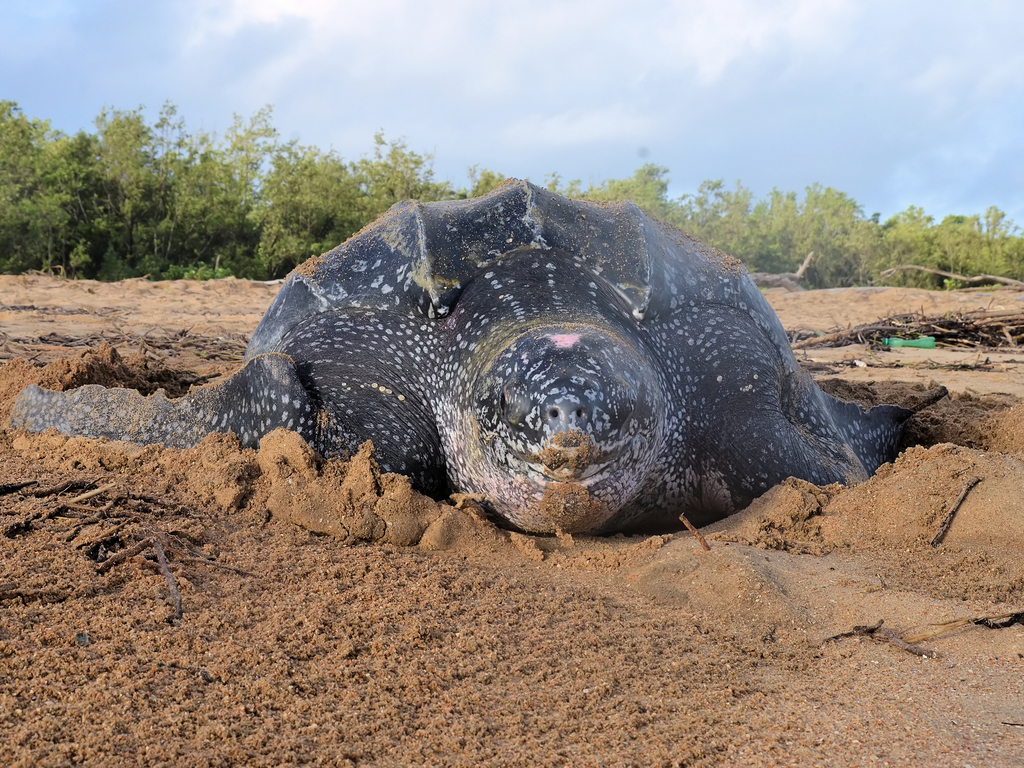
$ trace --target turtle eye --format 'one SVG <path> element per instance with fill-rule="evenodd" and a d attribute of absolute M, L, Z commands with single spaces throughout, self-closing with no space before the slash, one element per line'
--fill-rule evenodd
<path fill-rule="evenodd" d="M 518 391 L 514 384 L 509 382 L 501 390 L 499 396 L 499 407 L 502 418 L 512 426 L 521 426 L 530 410 L 530 401 Z"/>

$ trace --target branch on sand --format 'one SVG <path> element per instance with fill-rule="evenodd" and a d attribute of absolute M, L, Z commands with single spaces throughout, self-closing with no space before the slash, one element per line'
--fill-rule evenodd
<path fill-rule="evenodd" d="M 815 254 L 812 250 L 807 256 L 797 271 L 793 273 L 771 273 L 753 272 L 749 275 L 758 288 L 783 288 L 791 292 L 806 290 L 799 284 Z"/>
<path fill-rule="evenodd" d="M 974 486 L 981 482 L 982 478 L 975 476 L 968 481 L 959 496 L 949 509 L 937 532 L 930 543 L 933 548 L 937 547 L 948 531 L 953 521 L 955 515 L 970 491 Z"/>
<path fill-rule="evenodd" d="M 963 627 L 972 625 L 977 626 L 982 626 L 992 629 L 1002 629 L 1017 624 L 1024 624 L 1024 611 L 1001 614 L 979 616 L 957 619 L 930 625 L 933 629 L 916 633 L 905 638 L 905 642 L 916 643 L 938 637 Z"/>
<path fill-rule="evenodd" d="M 884 620 L 880 619 L 876 624 L 855 626 L 851 630 L 826 638 L 823 642 L 832 642 L 845 638 L 857 636 L 863 636 L 889 643 L 911 654 L 924 657 L 937 657 L 937 652 L 922 648 L 901 638 L 895 631 L 882 626 Z"/>
<path fill-rule="evenodd" d="M 937 343 L 949 348 L 973 351 L 983 348 L 1015 347 L 1024 342 L 1024 313 L 1020 309 L 947 313 L 946 315 L 928 317 L 921 313 L 894 315 L 874 322 L 845 329 L 837 329 L 825 334 L 802 330 L 790 331 L 793 349 L 828 346 L 835 347 L 857 344 L 880 343 L 887 337 L 910 338 L 929 335 L 934 337 Z"/>
<path fill-rule="evenodd" d="M 1024 288 L 1024 282 L 1009 278 L 985 274 L 970 277 L 949 272 L 915 265 L 902 265 L 882 271 L 880 275 L 881 278 L 889 277 L 901 271 L 917 271 L 940 276 L 966 284 L 979 284 L 994 283 Z"/>

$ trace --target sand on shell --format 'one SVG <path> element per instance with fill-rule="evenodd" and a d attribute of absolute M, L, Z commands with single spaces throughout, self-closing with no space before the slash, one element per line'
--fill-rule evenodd
<path fill-rule="evenodd" d="M 861 765 L 1019 765 L 1024 763 L 1024 625 L 1012 619 L 1024 611 L 1024 381 L 1015 351 L 984 351 L 985 364 L 971 367 L 945 350 L 810 350 L 800 356 L 829 392 L 863 402 L 921 404 L 943 385 L 953 393 L 915 416 L 902 456 L 861 486 L 818 488 L 792 479 L 768 492 L 748 510 L 705 529 L 712 551 L 704 553 L 689 534 L 606 538 L 525 536 L 496 529 L 468 496 L 438 503 L 414 493 L 405 479 L 379 472 L 368 445 L 349 462 L 319 460 L 293 433 L 275 432 L 256 451 L 240 449 L 232 436 L 213 435 L 188 451 L 13 431 L 7 423 L 13 398 L 28 382 L 63 389 L 92 382 L 177 394 L 227 375 L 277 287 L 243 281 L 101 284 L 28 276 L 0 281 L 0 482 L 0 753 L 10 765 Z M 947 292 L 856 289 L 770 295 L 787 328 L 825 331 L 892 313 L 1018 306 L 1023 295 L 1008 290 Z M 969 623 L 918 642 L 926 657 L 885 642 L 881 632 L 827 638 L 879 622 L 902 637 L 932 632 L 943 622 L 1006 614 L 991 627 Z M 153 543 L 161 544 L 180 593 L 183 614 L 178 620 Z M 930 545 L 951 503 L 978 476 L 940 545 Z M 108 563 L 138 544 L 147 545 L 115 566 Z"/>

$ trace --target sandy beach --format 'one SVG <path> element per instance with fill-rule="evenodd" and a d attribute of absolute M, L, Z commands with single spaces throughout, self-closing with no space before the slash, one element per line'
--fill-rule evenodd
<path fill-rule="evenodd" d="M 913 417 L 901 456 L 860 486 L 818 488 L 794 479 L 769 491 L 746 511 L 704 529 L 710 552 L 687 532 L 636 537 L 529 536 L 500 531 L 468 498 L 439 503 L 414 493 L 403 478 L 382 474 L 365 451 L 348 462 L 317 460 L 292 433 L 276 433 L 255 452 L 217 434 L 186 450 L 13 431 L 8 420 L 13 399 L 30 382 L 60 390 L 95 382 L 178 396 L 237 371 L 245 343 L 280 286 L 239 280 L 101 283 L 28 275 L 0 277 L 0 760 L 14 766 L 420 765 L 683 766 L 829 765 L 1017 766 L 1024 760 L 1024 351 L 957 346 L 888 350 L 862 344 L 798 350 L 798 358 L 829 393 L 867 405 L 887 401 L 915 408 L 943 386 L 951 393 Z M 1024 294 L 1010 289 L 949 291 L 866 288 L 767 294 L 794 339 L 910 312 L 931 315 L 1024 308 Z M 932 545 L 950 509 L 969 486 L 945 534 Z M 180 619 L 165 570 L 172 572 L 181 604 Z"/>

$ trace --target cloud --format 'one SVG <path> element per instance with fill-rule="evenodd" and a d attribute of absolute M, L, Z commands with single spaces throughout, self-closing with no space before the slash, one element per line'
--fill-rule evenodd
<path fill-rule="evenodd" d="M 601 179 L 631 174 L 640 161 L 638 147 L 650 149 L 646 160 L 670 167 L 677 195 L 708 178 L 741 179 L 761 195 L 775 186 L 796 190 L 817 181 L 845 190 L 871 211 L 894 211 L 915 199 L 962 210 L 989 204 L 1014 205 L 1013 217 L 1024 222 L 1020 158 L 1024 153 L 1024 63 L 1018 30 L 1024 26 L 1024 5 L 995 2 L 844 0 L 560 0 L 524 0 L 503 4 L 464 0 L 376 0 L 369 2 L 314 0 L 107 0 L 67 5 L 68 0 L 48 0 L 40 12 L 7 14 L 0 30 L 0 96 L 20 101 L 30 115 L 53 118 L 55 127 L 72 131 L 88 125 L 104 104 L 124 108 L 175 101 L 190 125 L 223 133 L 235 112 L 246 115 L 271 102 L 281 134 L 353 158 L 371 149 L 373 132 L 383 127 L 389 138 L 405 137 L 411 150 L 435 153 L 438 175 L 458 180 L 472 163 L 538 179 L 555 170 L 567 178 Z"/>
<path fill-rule="evenodd" d="M 746 0 L 719 0 L 713 3 L 691 2 L 671 3 L 667 18 L 656 25 L 656 44 L 648 46 L 648 54 L 657 66 L 694 67 L 702 84 L 714 83 L 721 78 L 729 66 L 738 61 L 784 50 L 797 57 L 804 51 L 818 51 L 827 46 L 834 46 L 855 13 L 856 5 L 840 0 L 790 0 L 771 4 Z"/>
<path fill-rule="evenodd" d="M 845 0 L 790 0 L 769 4 L 748 0 L 719 0 L 713 4 L 697 0 L 567 0 L 555 4 L 545 0 L 521 0 L 514 4 L 481 4 L 465 0 L 367 2 L 316 0 L 223 0 L 196 4 L 185 44 L 190 56 L 261 27 L 303 24 L 305 35 L 265 64 L 291 74 L 329 57 L 335 67 L 350 74 L 384 77 L 403 74 L 415 81 L 427 73 L 442 74 L 480 85 L 522 86 L 523 76 L 534 76 L 533 86 L 541 89 L 572 76 L 578 84 L 594 77 L 632 83 L 653 73 L 676 76 L 695 73 L 701 83 L 715 83 L 732 63 L 774 51 L 817 50 L 836 43 L 858 6 Z"/>
<path fill-rule="evenodd" d="M 575 146 L 607 142 L 642 142 L 651 132 L 655 122 L 649 118 L 634 113 L 621 104 L 603 108 L 584 111 L 571 111 L 552 115 L 534 114 L 515 121 L 501 130 L 498 134 L 503 141 L 513 146 L 552 147 Z"/>

